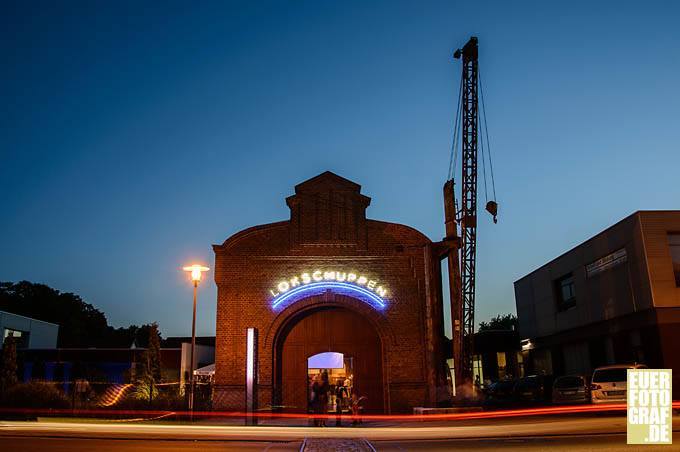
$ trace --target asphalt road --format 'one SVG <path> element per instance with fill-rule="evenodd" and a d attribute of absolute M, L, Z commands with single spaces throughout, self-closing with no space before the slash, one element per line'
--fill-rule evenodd
<path fill-rule="evenodd" d="M 680 417 L 674 417 L 674 446 L 626 446 L 625 416 L 550 416 L 526 418 L 470 420 L 459 422 L 411 422 L 401 425 L 367 426 L 356 428 L 324 428 L 273 426 L 245 427 L 241 426 L 108 423 L 36 422 L 0 422 L 0 451 L 19 451 L 24 450 L 77 451 L 94 450 L 98 452 L 135 450 L 164 452 L 194 450 L 243 450 L 296 451 L 304 448 L 307 452 L 333 450 L 353 451 L 454 450 L 474 450 L 478 452 L 494 450 L 587 450 L 591 451 L 622 450 L 665 451 L 680 450 Z"/>

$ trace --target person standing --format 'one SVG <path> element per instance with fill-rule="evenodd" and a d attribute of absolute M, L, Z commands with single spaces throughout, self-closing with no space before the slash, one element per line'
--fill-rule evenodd
<path fill-rule="evenodd" d="M 320 396 L 321 388 L 321 374 L 319 373 L 314 376 L 313 382 L 311 388 L 311 405 L 313 413 L 314 426 L 317 427 L 321 425 L 320 415 L 322 411 Z"/>
<path fill-rule="evenodd" d="M 318 388 L 317 397 L 319 401 L 321 418 L 320 421 L 320 426 L 325 427 L 326 425 L 326 419 L 328 411 L 328 401 L 329 399 L 328 394 L 330 389 L 328 373 L 325 369 L 321 374 L 321 382 Z"/>
<path fill-rule="evenodd" d="M 316 375 L 314 376 L 308 375 L 308 384 L 307 389 L 308 401 L 307 412 L 313 414 L 316 410 L 315 405 L 315 401 L 316 397 L 315 390 Z M 316 420 L 312 415 L 312 419 L 314 423 L 314 426 L 316 426 Z"/>
<path fill-rule="evenodd" d="M 330 388 L 328 382 L 328 376 L 327 371 L 316 375 L 312 387 L 312 405 L 314 416 L 314 426 L 326 426 L 325 417 L 327 412 L 328 398 L 328 392 Z"/>
<path fill-rule="evenodd" d="M 341 379 L 338 379 L 336 383 L 335 390 L 335 398 L 336 420 L 336 426 L 342 426 L 341 418 L 343 407 L 348 396 L 346 388 L 345 388 Z"/>

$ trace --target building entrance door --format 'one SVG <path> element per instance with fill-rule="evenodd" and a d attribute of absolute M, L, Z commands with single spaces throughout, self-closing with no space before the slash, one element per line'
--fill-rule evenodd
<path fill-rule="evenodd" d="M 308 382 L 312 383 L 317 380 L 323 383 L 324 379 L 328 381 L 329 387 L 328 395 L 325 402 L 326 406 L 326 412 L 332 412 L 337 413 L 338 409 L 343 413 L 349 414 L 351 409 L 350 402 L 350 397 L 353 392 L 354 368 L 353 363 L 355 358 L 336 352 L 323 352 L 312 356 L 307 359 L 307 370 Z M 315 407 L 319 410 L 321 409 L 321 404 L 315 404 L 312 399 L 309 409 L 313 412 Z"/>
<path fill-rule="evenodd" d="M 278 342 L 277 358 L 277 389 L 280 395 L 280 403 L 286 411 L 305 412 L 309 410 L 311 379 L 315 374 L 326 370 L 329 375 L 330 390 L 329 395 L 334 394 L 335 385 L 348 379 L 354 392 L 367 398 L 363 403 L 366 412 L 380 413 L 385 411 L 383 396 L 382 355 L 380 337 L 370 322 L 356 312 L 341 307 L 322 307 L 292 321 Z M 330 365 L 326 368 L 308 366 L 325 366 L 318 355 L 325 352 L 332 352 L 325 355 L 342 354 L 342 365 Z"/>

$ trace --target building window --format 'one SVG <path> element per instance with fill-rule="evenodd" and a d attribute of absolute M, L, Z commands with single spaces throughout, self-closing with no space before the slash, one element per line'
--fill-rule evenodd
<path fill-rule="evenodd" d="M 680 233 L 669 233 L 668 236 L 669 245 L 675 279 L 676 287 L 680 287 Z"/>
<path fill-rule="evenodd" d="M 13 337 L 17 348 L 27 348 L 29 339 L 29 332 L 8 328 L 4 328 L 3 342 L 9 336 Z"/>
<path fill-rule="evenodd" d="M 516 357 L 518 365 L 518 373 L 520 374 L 517 376 L 521 378 L 525 376 L 525 367 L 524 356 L 523 352 L 519 351 L 517 352 L 516 353 Z M 528 356 L 528 352 L 526 352 L 527 354 Z"/>
<path fill-rule="evenodd" d="M 576 306 L 576 297 L 573 274 L 569 272 L 569 274 L 555 281 L 555 287 L 558 311 L 563 311 L 572 308 Z"/>
<path fill-rule="evenodd" d="M 496 357 L 497 358 L 498 376 L 499 380 L 505 379 L 505 378 L 507 374 L 506 370 L 507 370 L 506 356 L 505 352 L 497 352 Z"/>
<path fill-rule="evenodd" d="M 484 378 L 482 366 L 482 355 L 473 355 L 473 375 L 475 386 L 480 386 L 484 385 Z"/>

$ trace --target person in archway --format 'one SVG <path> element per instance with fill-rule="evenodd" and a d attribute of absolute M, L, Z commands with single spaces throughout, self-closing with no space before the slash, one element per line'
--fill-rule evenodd
<path fill-rule="evenodd" d="M 341 418 L 343 407 L 348 396 L 347 390 L 343 384 L 343 379 L 337 379 L 335 387 L 335 399 L 336 421 L 336 426 L 342 426 Z"/>
<path fill-rule="evenodd" d="M 314 412 L 315 395 L 314 388 L 314 384 L 317 376 L 308 375 L 307 390 L 308 400 L 307 413 Z"/>
<path fill-rule="evenodd" d="M 328 372 L 325 369 L 321 374 L 321 384 L 317 395 L 319 400 L 321 410 L 320 413 L 322 415 L 321 420 L 321 426 L 326 428 L 326 422 L 328 410 L 329 394 L 330 388 Z"/>
<path fill-rule="evenodd" d="M 319 413 L 320 415 L 321 409 L 319 395 L 321 383 L 321 374 L 317 373 L 313 378 L 311 386 L 310 400 L 311 410 L 312 408 L 314 426 L 317 427 L 321 424 Z"/>
<path fill-rule="evenodd" d="M 314 426 L 326 426 L 326 421 L 325 416 L 327 412 L 328 398 L 328 392 L 330 388 L 328 382 L 328 375 L 325 371 L 316 375 L 312 388 L 313 399 L 312 404 L 314 415 Z"/>

